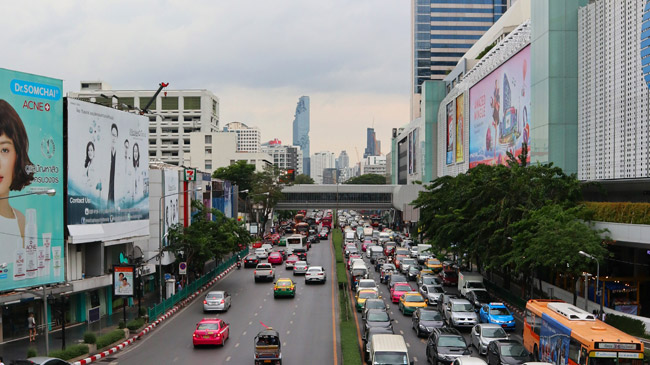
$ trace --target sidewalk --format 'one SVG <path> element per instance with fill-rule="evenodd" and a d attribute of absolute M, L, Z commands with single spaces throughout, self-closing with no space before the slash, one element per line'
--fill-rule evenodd
<path fill-rule="evenodd" d="M 94 332 L 98 336 L 109 332 L 119 327 L 119 322 L 123 320 L 123 312 L 121 308 L 115 311 L 109 316 L 103 316 L 100 321 L 92 324 L 83 323 L 66 326 L 65 333 L 66 346 L 77 344 L 83 341 L 83 334 L 89 331 Z M 39 356 L 46 356 L 45 339 L 43 332 L 40 330 L 35 343 L 30 343 L 28 337 L 23 338 L 7 342 L 0 344 L 0 356 L 2 356 L 5 364 L 10 364 L 11 360 L 26 359 L 28 348 L 36 348 Z M 49 351 L 60 350 L 62 345 L 62 331 L 58 329 L 49 333 Z M 127 321 L 136 318 L 138 306 L 136 301 L 133 306 L 127 307 Z M 143 298 L 142 307 L 145 308 L 152 302 L 156 301 L 157 297 L 149 295 L 150 298 Z"/>

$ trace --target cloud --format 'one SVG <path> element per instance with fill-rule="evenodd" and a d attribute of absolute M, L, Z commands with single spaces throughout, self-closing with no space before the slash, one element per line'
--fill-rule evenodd
<path fill-rule="evenodd" d="M 365 128 L 372 125 L 373 118 L 385 152 L 388 147 L 391 128 L 408 123 L 408 100 L 410 89 L 410 2 L 389 0 L 330 0 L 322 2 L 289 0 L 263 1 L 135 1 L 117 0 L 108 2 L 59 0 L 54 2 L 42 0 L 25 2 L 6 2 L 0 5 L 0 13 L 9 14 L 0 26 L 4 39 L 3 67 L 64 79 L 64 90 L 77 92 L 80 80 L 104 80 L 117 89 L 155 89 L 160 82 L 170 82 L 170 89 L 210 89 L 221 99 L 221 124 L 236 120 L 261 128 L 264 138 L 280 137 L 288 143 L 291 139 L 291 124 L 298 96 L 311 96 L 312 131 L 312 151 L 327 149 L 347 149 L 352 157 L 355 144 L 362 151 L 365 146 Z"/>

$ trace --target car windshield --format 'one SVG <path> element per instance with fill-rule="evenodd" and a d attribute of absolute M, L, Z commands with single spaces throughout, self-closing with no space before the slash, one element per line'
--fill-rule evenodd
<path fill-rule="evenodd" d="M 444 293 L 443 289 L 437 286 L 433 285 L 426 285 L 427 291 L 429 293 Z"/>
<path fill-rule="evenodd" d="M 430 276 L 426 276 L 422 278 L 422 283 L 425 284 L 432 284 L 436 283 L 435 277 Z"/>
<path fill-rule="evenodd" d="M 261 248 L 260 249 L 256 249 L 256 254 L 265 253 L 265 249 Z"/>
<path fill-rule="evenodd" d="M 396 284 L 394 288 L 395 291 L 410 291 L 413 289 L 408 285 L 402 285 Z"/>
<path fill-rule="evenodd" d="M 221 293 L 212 293 L 214 294 L 209 294 L 207 295 L 207 299 L 219 299 L 223 297 L 223 294 Z"/>
<path fill-rule="evenodd" d="M 462 336 L 441 336 L 438 340 L 438 346 L 441 347 L 461 347 L 463 348 L 467 347 L 467 346 Z"/>
<path fill-rule="evenodd" d="M 197 330 L 217 330 L 219 329 L 219 325 L 216 323 L 200 323 L 197 328 Z"/>
<path fill-rule="evenodd" d="M 481 332 L 482 336 L 488 338 L 503 338 L 507 337 L 507 336 L 504 330 L 500 327 L 490 327 L 486 328 L 483 328 Z"/>
<path fill-rule="evenodd" d="M 457 277 L 457 273 L 454 271 L 446 271 L 444 272 L 445 276 L 452 278 Z"/>
<path fill-rule="evenodd" d="M 359 293 L 359 298 L 366 299 L 377 299 L 378 297 L 375 291 L 363 291 Z"/>
<path fill-rule="evenodd" d="M 308 272 L 313 273 L 317 273 L 321 272 L 321 269 L 319 268 L 310 268 L 308 271 Z"/>
<path fill-rule="evenodd" d="M 297 266 L 307 266 L 307 263 L 304 261 L 298 261 L 294 264 Z"/>
<path fill-rule="evenodd" d="M 483 284 L 484 283 L 478 282 L 469 282 L 466 284 L 468 288 L 485 288 Z"/>
<path fill-rule="evenodd" d="M 440 312 L 436 311 L 422 311 L 420 315 L 420 319 L 422 320 L 429 321 L 440 321 L 442 320 L 442 316 Z"/>
<path fill-rule="evenodd" d="M 525 357 L 529 354 L 528 353 L 524 347 L 522 345 L 518 344 L 509 344 L 505 345 L 501 345 L 501 353 L 503 356 L 514 357 Z"/>
<path fill-rule="evenodd" d="M 455 312 L 468 312 L 473 311 L 474 308 L 473 308 L 472 304 L 468 303 L 453 303 L 452 306 L 452 311 Z"/>
<path fill-rule="evenodd" d="M 287 287 L 291 286 L 292 283 L 288 281 L 278 281 L 277 284 L 278 287 Z"/>
<path fill-rule="evenodd" d="M 403 259 L 402 264 L 409 265 L 413 265 L 415 262 L 415 260 L 413 259 Z"/>
<path fill-rule="evenodd" d="M 373 364 L 380 365 L 404 365 L 408 364 L 408 358 L 407 354 L 399 352 L 375 352 L 375 356 L 374 359 Z"/>
<path fill-rule="evenodd" d="M 479 290 L 481 291 L 474 291 L 474 298 L 480 302 L 488 302 L 490 301 L 490 297 L 488 293 L 485 291 Z"/>
<path fill-rule="evenodd" d="M 362 269 L 353 269 L 351 273 L 353 277 L 354 276 L 364 276 L 366 274 L 366 270 Z"/>
<path fill-rule="evenodd" d="M 424 300 L 422 296 L 418 294 L 419 295 L 406 295 L 405 297 L 405 301 L 408 302 L 423 302 Z"/>
<path fill-rule="evenodd" d="M 383 311 L 375 311 L 367 314 L 367 321 L 372 322 L 385 322 L 389 321 L 389 318 L 387 313 Z"/>
<path fill-rule="evenodd" d="M 392 264 L 384 264 L 383 266 L 383 270 L 395 270 L 395 266 Z"/>
<path fill-rule="evenodd" d="M 386 307 L 384 302 L 380 300 L 374 301 L 375 300 L 371 300 L 366 302 L 366 308 L 369 309 L 385 309 Z"/>
<path fill-rule="evenodd" d="M 402 275 L 392 275 L 391 280 L 391 281 L 395 283 L 398 282 L 407 282 L 407 278 Z"/>
<path fill-rule="evenodd" d="M 490 310 L 490 314 L 495 315 L 510 315 L 510 314 L 507 308 L 502 307 L 498 307 L 496 308 L 491 308 Z"/>
<path fill-rule="evenodd" d="M 365 282 L 367 281 L 362 281 L 359 283 L 359 287 L 366 288 L 371 288 L 376 286 L 374 282 L 375 281 L 371 281 Z"/>

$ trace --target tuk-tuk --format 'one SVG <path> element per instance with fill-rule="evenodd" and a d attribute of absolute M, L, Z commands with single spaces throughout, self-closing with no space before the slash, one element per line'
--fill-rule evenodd
<path fill-rule="evenodd" d="M 268 327 L 258 333 L 254 340 L 255 348 L 254 359 L 255 365 L 270 364 L 282 364 L 281 348 L 281 344 L 279 336 L 279 333 L 270 327 Z"/>

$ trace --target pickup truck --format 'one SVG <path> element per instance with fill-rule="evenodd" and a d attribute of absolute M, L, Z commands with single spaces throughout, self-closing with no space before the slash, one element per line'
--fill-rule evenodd
<path fill-rule="evenodd" d="M 261 263 L 256 266 L 254 273 L 254 277 L 255 281 L 256 282 L 264 280 L 270 281 L 274 281 L 275 277 L 275 275 L 273 267 L 270 263 Z"/>

